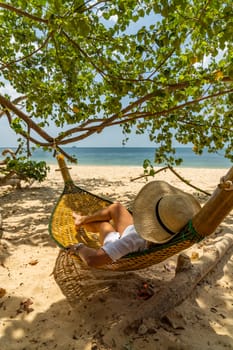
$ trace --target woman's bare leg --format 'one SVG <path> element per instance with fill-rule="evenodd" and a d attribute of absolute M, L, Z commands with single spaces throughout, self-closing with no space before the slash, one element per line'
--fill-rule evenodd
<path fill-rule="evenodd" d="M 117 231 L 121 234 L 125 229 L 129 225 L 133 224 L 133 220 L 132 216 L 124 206 L 119 203 L 115 203 L 113 204 L 112 204 L 108 207 L 100 210 L 90 215 L 86 216 L 75 213 L 73 213 L 73 216 L 75 220 L 75 224 L 78 229 L 81 225 L 82 225 L 94 222 L 104 221 L 107 222 L 112 220 L 113 221 L 113 225 Z"/>
<path fill-rule="evenodd" d="M 124 206 L 119 203 L 114 203 L 108 207 L 100 210 L 96 212 L 91 215 L 86 216 L 74 213 L 73 214 L 74 219 L 77 230 L 81 225 L 88 225 L 93 223 L 92 229 L 96 229 L 92 232 L 96 232 L 100 230 L 104 232 L 107 224 L 111 225 L 108 228 L 112 230 L 108 232 L 117 231 L 121 235 L 128 226 L 133 224 L 133 220 L 132 216 Z M 101 222 L 104 223 L 102 230 L 100 225 L 97 231 L 96 225 Z M 113 220 L 113 226 L 108 222 Z M 102 234 L 106 235 L 105 233 Z"/>
<path fill-rule="evenodd" d="M 133 224 L 133 218 L 131 214 L 129 212 L 122 204 L 118 203 L 113 203 L 109 208 L 111 215 L 111 219 L 113 220 L 113 224 L 115 228 L 116 231 L 120 233 L 120 236 L 128 226 Z"/>
<path fill-rule="evenodd" d="M 108 222 L 101 222 L 97 223 L 99 226 L 99 231 L 98 229 L 99 235 L 99 240 L 101 245 L 105 244 L 104 243 L 105 238 L 109 233 L 114 232 L 115 232 L 115 228 Z"/>

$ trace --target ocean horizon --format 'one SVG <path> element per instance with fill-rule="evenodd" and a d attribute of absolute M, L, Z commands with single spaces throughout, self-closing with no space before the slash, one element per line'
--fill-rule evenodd
<path fill-rule="evenodd" d="M 152 147 L 78 147 L 74 146 L 72 147 L 64 147 L 64 151 L 70 155 L 76 157 L 79 165 L 110 166 L 142 166 L 145 159 L 149 159 L 155 167 L 161 167 L 165 165 L 161 164 L 154 164 L 154 155 L 156 148 Z M 176 157 L 184 159 L 181 165 L 175 167 L 180 168 L 184 167 L 188 168 L 230 168 L 233 164 L 230 160 L 224 157 L 223 152 L 215 153 L 208 153 L 205 149 L 202 155 L 196 155 L 190 147 L 176 147 Z M 36 149 L 33 153 L 31 159 L 37 161 L 44 161 L 48 164 L 56 164 L 56 159 L 53 155 L 53 152 L 45 151 L 41 149 Z M 16 151 L 16 147 L 0 147 L 0 154 L 1 152 L 0 160 L 5 159 L 2 155 L 2 151 L 8 148 Z"/>

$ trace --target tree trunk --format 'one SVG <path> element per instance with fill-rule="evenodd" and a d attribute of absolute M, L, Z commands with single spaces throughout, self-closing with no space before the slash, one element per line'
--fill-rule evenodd
<path fill-rule="evenodd" d="M 152 318 L 157 321 L 159 320 L 175 307 L 182 303 L 191 293 L 198 283 L 212 270 L 231 247 L 233 247 L 233 236 L 230 234 L 225 234 L 220 241 L 213 245 L 211 251 L 207 254 L 194 265 L 185 261 L 185 264 L 181 263 L 178 268 L 174 278 L 159 290 L 159 292 L 154 295 L 139 307 L 136 314 L 132 319 L 128 319 L 125 321 L 125 325 L 121 325 L 127 330 L 136 325 L 140 325 L 141 321 L 145 318 Z M 140 318 L 137 316 L 140 315 Z"/>
<path fill-rule="evenodd" d="M 194 229 L 202 236 L 207 236 L 211 234 L 215 231 L 218 226 L 229 213 L 233 208 L 233 168 L 232 166 L 224 178 L 222 183 L 220 183 L 212 195 L 200 211 L 200 212 L 196 214 L 192 221 Z"/>

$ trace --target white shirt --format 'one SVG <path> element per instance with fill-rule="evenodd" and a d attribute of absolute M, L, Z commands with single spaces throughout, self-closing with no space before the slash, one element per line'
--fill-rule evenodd
<path fill-rule="evenodd" d="M 134 225 L 131 225 L 126 228 L 121 236 L 120 236 L 119 232 L 112 232 L 108 234 L 105 238 L 102 248 L 108 255 L 113 261 L 118 259 L 125 255 L 126 255 L 133 252 L 141 251 L 145 249 L 146 249 L 146 240 L 139 236 L 135 229 Z"/>

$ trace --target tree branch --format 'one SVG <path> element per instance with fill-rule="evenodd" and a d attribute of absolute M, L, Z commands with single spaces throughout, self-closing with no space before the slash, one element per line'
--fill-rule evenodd
<path fill-rule="evenodd" d="M 96 132 L 100 132 L 106 127 L 127 123 L 139 119 L 144 118 L 149 118 L 157 116 L 157 117 L 163 115 L 163 116 L 192 104 L 198 103 L 208 99 L 229 93 L 233 92 L 233 89 L 229 89 L 218 93 L 202 97 L 199 98 L 171 108 L 170 109 L 157 112 L 153 113 L 136 112 L 129 114 L 124 114 L 124 112 L 129 110 L 140 104 L 150 98 L 156 95 L 152 93 L 145 96 L 134 102 L 128 106 L 119 113 L 115 114 L 98 125 L 92 127 L 84 128 L 83 129 L 82 125 L 77 128 L 74 128 L 62 133 L 62 135 L 56 138 L 59 144 L 67 144 L 73 142 L 79 141 L 88 137 Z M 88 131 L 82 135 L 65 140 L 64 141 L 65 137 L 80 131 Z M 121 120 L 115 120 L 120 118 L 121 115 Z"/>
<path fill-rule="evenodd" d="M 47 141 L 49 142 L 53 142 L 53 138 L 49 135 L 43 130 L 31 119 L 23 112 L 20 110 L 12 103 L 4 97 L 1 94 L 0 96 L 0 103 L 3 107 L 7 108 L 13 112 L 19 117 L 26 122 L 27 126 L 28 125 L 43 138 Z"/>
<path fill-rule="evenodd" d="M 78 43 L 77 43 L 71 38 L 69 36 L 63 29 L 62 32 L 66 38 L 70 41 L 72 45 L 80 51 L 80 52 L 88 61 L 96 70 L 103 78 L 104 79 L 106 80 L 106 74 L 94 63 L 84 50 L 80 47 Z"/>
<path fill-rule="evenodd" d="M 49 21 L 47 19 L 43 19 L 34 15 L 28 13 L 20 9 L 18 9 L 11 5 L 3 3 L 0 3 L 0 7 L 4 8 L 5 9 L 12 11 L 10 12 L 15 12 L 16 14 L 21 15 L 24 17 L 26 17 L 38 22 L 48 24 Z"/>
<path fill-rule="evenodd" d="M 180 175 L 174 170 L 174 168 L 169 165 L 168 166 L 169 170 L 175 174 L 175 176 L 176 176 L 183 182 L 187 185 L 193 188 L 198 191 L 203 193 L 209 196 L 211 195 L 211 194 L 203 190 L 198 187 L 195 187 L 197 186 L 191 184 L 190 182 Z"/>
<path fill-rule="evenodd" d="M 27 95 L 23 95 L 23 96 L 18 97 L 14 100 L 12 102 L 13 104 L 17 104 L 27 98 Z M 4 110 L 0 110 L 0 118 L 4 115 L 6 111 Z"/>
<path fill-rule="evenodd" d="M 168 169 L 183 182 L 188 186 L 192 187 L 193 188 L 199 192 L 201 192 L 209 196 L 210 196 L 210 193 L 206 192 L 206 191 L 199 188 L 194 185 L 193 185 L 187 180 L 176 172 L 173 167 L 172 168 L 169 164 L 168 166 L 163 167 L 159 169 L 158 170 L 153 172 L 153 175 L 148 174 L 144 174 L 135 178 L 131 179 L 131 181 L 133 181 L 146 177 L 153 176 L 153 177 L 157 174 L 162 171 L 164 171 Z"/>
<path fill-rule="evenodd" d="M 128 318 L 123 321 L 121 327 L 124 325 L 126 329 L 134 324 L 140 324 L 144 318 L 152 318 L 156 320 L 159 320 L 175 307 L 179 305 L 190 295 L 193 290 L 206 276 L 210 272 L 211 272 L 220 261 L 226 253 L 232 249 L 233 243 L 232 234 L 226 234 L 219 239 L 215 241 L 211 251 L 209 248 L 205 255 L 200 259 L 198 263 L 191 264 L 182 270 L 177 272 L 173 279 L 164 284 L 157 293 L 150 298 L 149 303 L 145 303 L 139 306 L 137 313 L 133 315 L 130 319 Z"/>
<path fill-rule="evenodd" d="M 74 158 L 67 153 L 61 148 L 60 148 L 58 144 L 56 144 L 56 139 L 52 139 L 52 142 L 46 142 L 48 143 L 42 142 L 34 138 L 28 133 L 22 130 L 17 133 L 19 134 L 25 138 L 26 138 L 27 142 L 27 145 L 28 153 L 30 153 L 29 146 L 29 141 L 37 145 L 54 149 L 54 145 L 57 151 L 62 154 L 69 160 L 72 162 L 76 162 L 75 158 Z M 8 117 L 8 119 L 11 123 L 11 119 L 12 119 L 8 110 L 5 111 L 5 112 Z"/>
<path fill-rule="evenodd" d="M 125 108 L 119 113 L 114 114 L 113 116 L 107 119 L 101 119 L 101 124 L 100 125 L 88 128 L 88 133 L 85 135 L 88 135 L 80 138 L 82 139 L 89 136 L 94 133 L 98 128 L 98 132 L 101 132 L 101 130 L 108 126 L 113 126 L 112 122 L 129 111 L 134 108 L 153 97 L 156 96 L 157 91 L 156 93 L 150 93 L 140 98 L 136 101 L 135 101 Z M 58 140 L 61 140 L 77 131 L 77 128 L 74 128 L 62 133 L 62 135 L 58 137 Z M 78 128 L 78 129 L 83 128 L 81 124 Z M 122 122 L 120 122 L 116 124 L 120 124 Z"/>
<path fill-rule="evenodd" d="M 198 98 L 194 100 L 186 102 L 183 104 L 173 107 L 169 109 L 153 113 L 135 112 L 128 114 L 126 113 L 129 111 L 148 100 L 153 97 L 157 96 L 157 91 L 146 95 L 134 102 L 125 108 L 119 113 L 115 114 L 111 117 L 107 119 L 99 119 L 88 121 L 88 123 L 99 121 L 102 123 L 97 126 L 86 128 L 87 122 L 85 124 L 81 125 L 77 128 L 73 128 L 67 131 L 62 133 L 62 136 L 58 137 L 58 140 L 61 140 L 70 135 L 78 131 L 84 131 L 88 130 L 87 138 L 90 134 L 89 133 L 92 129 L 92 133 L 98 131 L 99 132 L 104 128 L 108 126 L 112 126 L 117 125 L 141 118 L 146 118 L 158 116 L 163 115 L 167 115 L 167 114 L 183 108 L 190 105 L 201 102 L 201 101 L 233 92 L 233 88 L 228 90 L 220 91 L 220 92 L 210 95 Z M 117 121 L 113 121 L 121 116 L 121 118 L 125 118 Z M 86 138 L 84 136 L 80 139 Z M 125 117 L 128 117 L 127 120 Z M 180 121 L 184 122 L 183 120 Z"/>
<path fill-rule="evenodd" d="M 142 112 L 138 115 L 134 116 L 135 112 L 133 113 L 124 115 L 124 117 L 129 117 L 124 119 L 120 121 L 113 122 L 112 121 L 111 126 L 124 123 L 130 122 L 137 119 L 144 118 L 149 118 L 161 115 L 167 115 L 167 114 L 183 108 L 193 104 L 201 102 L 205 100 L 223 95 L 233 92 L 233 89 L 222 91 L 214 94 L 198 98 L 194 100 L 186 102 L 177 106 L 171 107 L 170 109 L 157 112 L 153 113 L 146 112 Z M 136 112 L 137 115 L 140 112 Z"/>
<path fill-rule="evenodd" d="M 0 69 L 1 70 L 8 67 L 13 64 L 17 63 L 26 59 L 33 56 L 35 53 L 39 52 L 42 48 L 46 46 L 48 42 L 53 35 L 54 33 L 54 31 L 50 32 L 52 33 L 49 33 L 47 37 L 41 46 L 37 49 L 29 54 L 18 59 L 14 61 L 12 61 L 1 66 Z"/>
<path fill-rule="evenodd" d="M 95 3 L 91 5 L 87 8 L 85 10 L 89 11 L 90 10 L 98 5 L 102 3 L 105 3 L 110 2 L 111 4 L 111 0 L 107 1 L 109 0 L 102 0 L 98 1 Z M 93 1 L 90 0 L 85 3 L 86 6 L 89 1 L 90 3 Z"/>

